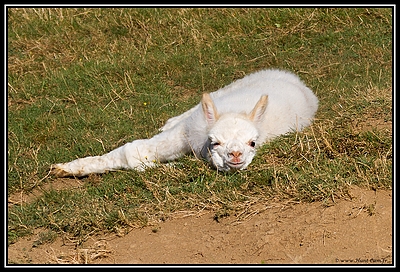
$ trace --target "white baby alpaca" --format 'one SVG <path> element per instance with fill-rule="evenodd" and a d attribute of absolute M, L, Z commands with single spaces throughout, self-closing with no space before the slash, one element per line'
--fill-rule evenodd
<path fill-rule="evenodd" d="M 251 162 L 256 152 L 257 147 L 277 136 L 293 131 L 299 131 L 310 124 L 318 107 L 318 99 L 310 89 L 295 75 L 289 72 L 280 70 L 263 70 L 246 76 L 215 92 L 203 95 L 201 103 L 184 113 L 168 120 L 165 125 L 161 128 L 162 132 L 149 139 L 140 139 L 126 144 L 106 154 L 99 156 L 80 158 L 70 162 L 57 164 L 51 166 L 53 174 L 58 177 L 71 176 L 85 176 L 91 173 L 102 173 L 119 169 L 128 169 L 143 170 L 147 167 L 155 166 L 155 162 L 168 162 L 193 152 L 198 158 L 203 158 L 210 162 L 215 169 L 224 171 L 245 169 Z"/>

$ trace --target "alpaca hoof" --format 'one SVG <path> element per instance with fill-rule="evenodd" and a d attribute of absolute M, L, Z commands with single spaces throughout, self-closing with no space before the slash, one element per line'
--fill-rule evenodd
<path fill-rule="evenodd" d="M 50 173 L 56 177 L 61 178 L 59 177 L 63 177 L 74 176 L 71 173 L 64 170 L 59 167 L 61 166 L 55 165 L 51 165 L 50 170 L 51 168 Z"/>

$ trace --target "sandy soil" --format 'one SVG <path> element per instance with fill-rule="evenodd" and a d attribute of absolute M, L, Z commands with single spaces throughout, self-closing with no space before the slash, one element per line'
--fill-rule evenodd
<path fill-rule="evenodd" d="M 376 265 L 393 264 L 392 257 L 392 191 L 366 190 L 355 187 L 351 190 L 352 198 L 336 200 L 334 205 L 327 207 L 320 203 L 259 203 L 247 217 L 239 221 L 237 217 L 231 216 L 216 220 L 211 212 L 168 220 L 157 225 L 133 230 L 121 237 L 117 235 L 97 236 L 91 238 L 77 249 L 72 242 L 59 237 L 52 244 L 34 245 L 35 236 L 22 239 L 8 247 L 8 261 L 11 265 L 24 263 L 37 264 L 144 264 L 162 265 L 167 264 L 256 264 L 260 265 L 283 264 L 345 264 L 349 265 L 360 264 Z"/>

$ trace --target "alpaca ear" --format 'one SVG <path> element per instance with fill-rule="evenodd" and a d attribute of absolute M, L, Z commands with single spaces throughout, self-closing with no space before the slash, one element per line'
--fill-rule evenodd
<path fill-rule="evenodd" d="M 249 119 L 254 122 L 259 122 L 263 116 L 264 112 L 265 112 L 268 101 L 268 96 L 263 94 L 249 115 Z"/>
<path fill-rule="evenodd" d="M 201 102 L 204 115 L 208 124 L 210 125 L 214 124 L 217 120 L 219 116 L 218 115 L 215 105 L 210 96 L 208 93 L 204 93 L 202 97 L 202 98 Z"/>

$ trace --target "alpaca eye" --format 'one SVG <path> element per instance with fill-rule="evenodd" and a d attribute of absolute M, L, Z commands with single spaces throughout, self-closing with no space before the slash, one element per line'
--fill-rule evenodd
<path fill-rule="evenodd" d="M 212 143 L 211 143 L 213 147 L 216 147 L 220 145 L 220 143 L 218 142 L 214 142 Z"/>
<path fill-rule="evenodd" d="M 252 147 L 255 147 L 255 141 L 251 141 L 250 143 L 249 141 L 249 145 Z"/>

